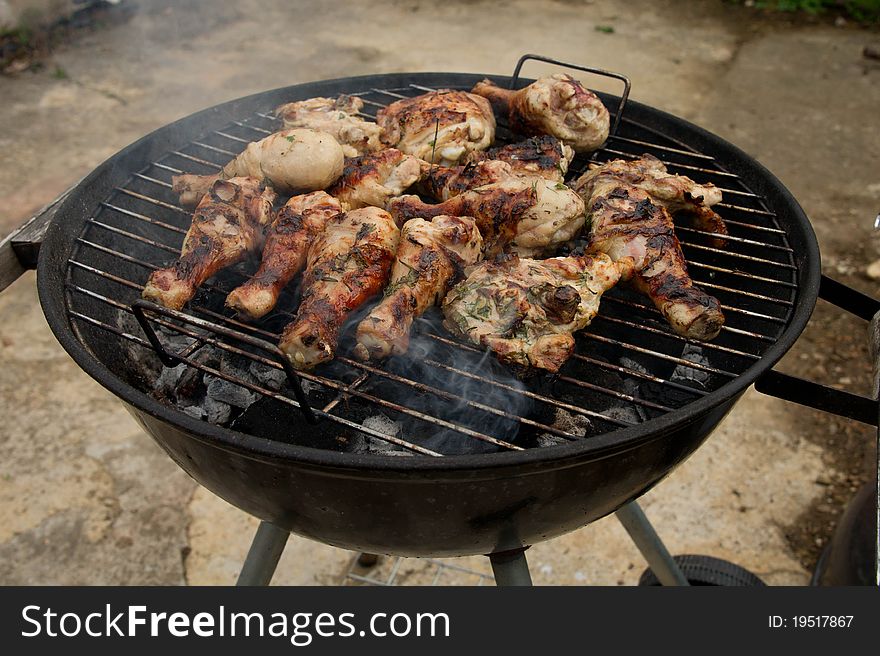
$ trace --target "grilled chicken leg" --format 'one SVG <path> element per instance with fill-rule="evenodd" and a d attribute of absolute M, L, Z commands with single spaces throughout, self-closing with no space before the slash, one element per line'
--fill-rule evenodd
<path fill-rule="evenodd" d="M 276 115 L 282 119 L 285 128 L 310 128 L 331 134 L 341 145 L 346 157 L 354 157 L 382 149 L 380 138 L 382 130 L 376 123 L 366 120 L 357 115 L 364 106 L 363 100 L 355 96 L 341 95 L 334 99 L 319 97 L 285 104 L 278 107 L 275 111 Z"/>
<path fill-rule="evenodd" d="M 387 282 L 398 243 L 399 231 L 392 218 L 387 212 L 379 208 L 367 207 L 332 217 L 328 220 L 324 231 L 312 244 L 309 250 L 303 284 L 302 300 L 295 320 L 284 329 L 279 345 L 296 369 L 308 370 L 334 357 L 341 327 L 348 315 L 381 290 Z"/>
<path fill-rule="evenodd" d="M 577 80 L 567 74 L 555 74 L 538 80 L 524 88 L 514 91 L 500 88 L 487 78 L 473 87 L 472 92 L 489 99 L 498 115 L 506 117 L 512 131 L 526 135 L 549 134 L 559 138 L 579 153 L 595 151 L 604 143 L 609 133 L 610 119 L 608 111 L 600 99 Z"/>
<path fill-rule="evenodd" d="M 411 323 L 431 306 L 439 304 L 455 280 L 462 275 L 462 268 L 473 264 L 480 258 L 482 238 L 473 220 L 469 217 L 437 216 L 431 222 L 418 218 L 410 220 L 403 226 L 389 285 L 382 300 L 358 326 L 355 354 L 361 360 L 381 360 L 393 355 L 400 355 L 408 351 Z"/>
<path fill-rule="evenodd" d="M 190 228 L 185 237 L 180 258 L 170 266 L 153 272 L 142 293 L 143 297 L 169 308 L 179 310 L 192 298 L 201 284 L 222 269 L 240 261 L 263 246 L 264 233 L 271 219 L 275 193 L 257 178 L 237 177 L 229 180 L 218 180 L 213 183 L 195 211 Z"/>
<path fill-rule="evenodd" d="M 388 207 L 399 223 L 414 216 L 427 218 L 443 214 L 473 217 L 483 237 L 486 257 L 499 253 L 509 242 L 513 251 L 525 256 L 542 254 L 571 239 L 579 232 L 584 222 L 584 204 L 579 195 L 563 184 L 540 178 L 524 178 L 513 175 L 505 162 L 487 161 L 475 165 L 474 176 L 496 177 L 498 181 L 467 189 L 436 205 L 426 204 L 415 196 L 401 196 L 388 202 Z M 435 190 L 440 196 L 458 193 L 456 186 L 470 184 L 459 177 L 446 184 L 439 182 L 440 188 L 435 184 Z"/>
<path fill-rule="evenodd" d="M 389 198 L 398 196 L 419 179 L 421 175 L 421 164 L 427 164 L 412 156 L 393 148 L 388 148 L 377 152 L 353 158 L 346 159 L 342 176 L 327 192 L 337 198 L 347 210 L 355 209 L 367 206 L 384 207 Z"/>
<path fill-rule="evenodd" d="M 328 219 L 342 212 L 343 208 L 336 199 L 321 191 L 292 197 L 277 214 L 269 230 L 262 253 L 262 260 L 259 269 L 247 282 L 233 290 L 227 297 L 226 306 L 236 311 L 245 318 L 253 320 L 261 318 L 273 309 L 282 290 L 304 266 L 310 244 L 323 230 Z"/>
<path fill-rule="evenodd" d="M 449 166 L 454 165 L 469 152 L 486 149 L 494 139 L 496 123 L 490 104 L 483 97 L 461 91 L 439 90 L 394 102 L 377 112 L 377 122 L 383 129 L 383 143 L 424 160 Z"/>
<path fill-rule="evenodd" d="M 476 265 L 466 279 L 451 290 L 444 301 L 443 309 L 448 329 L 473 343 L 491 349 L 504 363 L 556 372 L 573 352 L 575 342 L 573 333 L 587 326 L 598 311 L 601 294 L 615 284 L 623 273 L 628 274 L 633 263 L 627 259 L 615 264 L 606 254 L 536 260 L 507 255 Z"/>
<path fill-rule="evenodd" d="M 554 136 L 548 135 L 541 135 L 516 143 L 483 151 L 475 151 L 467 155 L 464 162 L 468 164 L 492 160 L 499 160 L 508 163 L 514 175 L 522 177 L 542 177 L 554 182 L 563 183 L 565 175 L 574 156 L 574 150 Z"/>
<path fill-rule="evenodd" d="M 195 206 L 216 179 L 227 179 L 238 176 L 248 176 L 267 180 L 281 194 L 292 195 L 326 188 L 336 180 L 342 172 L 344 158 L 342 148 L 329 133 L 302 128 L 285 130 L 270 135 L 259 141 L 248 144 L 245 150 L 226 165 L 219 174 L 206 176 L 189 174 L 172 176 L 172 188 L 184 206 Z"/>
<path fill-rule="evenodd" d="M 644 154 L 640 157 L 632 160 L 617 159 L 601 165 L 591 164 L 592 171 L 587 171 L 574 185 L 583 185 L 595 175 L 610 175 L 642 189 L 647 192 L 654 203 L 663 206 L 671 213 L 685 212 L 690 215 L 697 227 L 722 236 L 714 241 L 721 248 L 724 244 L 723 235 L 728 235 L 724 220 L 710 208 L 722 200 L 722 192 L 712 184 L 701 185 L 688 177 L 669 173 L 662 161 L 649 154 Z"/>
<path fill-rule="evenodd" d="M 694 286 L 688 274 L 684 257 L 674 232 L 672 218 L 666 209 L 652 201 L 647 191 L 624 181 L 612 170 L 599 167 L 583 175 L 574 186 L 585 200 L 591 222 L 590 249 L 608 254 L 615 262 L 627 257 L 633 260 L 635 273 L 631 281 L 633 286 L 652 300 L 676 333 L 688 338 L 704 340 L 712 339 L 720 332 L 724 319 L 718 300 Z"/>

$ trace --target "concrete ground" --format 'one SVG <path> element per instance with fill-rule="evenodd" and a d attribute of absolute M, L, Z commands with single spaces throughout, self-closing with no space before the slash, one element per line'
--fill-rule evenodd
<path fill-rule="evenodd" d="M 139 0 L 129 20 L 81 32 L 53 52 L 42 69 L 0 78 L 0 234 L 5 234 L 111 154 L 153 129 L 208 105 L 267 89 L 323 78 L 384 72 L 444 70 L 506 74 L 525 51 L 625 72 L 633 81 L 632 97 L 697 122 L 745 149 L 781 178 L 805 208 L 817 232 L 826 273 L 876 296 L 880 290 L 865 271 L 880 255 L 880 240 L 870 227 L 880 205 L 880 65 L 861 56 L 863 46 L 878 43 L 878 33 L 853 26 L 766 16 L 716 0 L 689 2 L 540 0 L 352 3 L 299 2 L 177 3 Z M 234 581 L 257 522 L 193 483 L 139 428 L 114 398 L 79 370 L 56 343 L 42 317 L 31 272 L 0 296 L 0 584 L 228 584 Z M 874 433 L 866 427 L 749 392 L 703 447 L 641 502 L 672 553 L 704 553 L 738 562 L 774 585 L 805 585 L 840 512 L 870 468 Z M 534 580 L 542 584 L 635 584 L 645 564 L 615 518 L 606 518 L 564 537 L 535 546 L 528 552 Z M 821 303 L 809 328 L 780 366 L 784 370 L 867 395 L 870 387 L 863 324 Z M 280 584 L 349 584 L 353 554 L 293 537 L 273 582 Z M 400 582 L 431 582 L 436 564 L 408 559 L 397 570 Z M 474 583 L 477 575 L 445 569 L 440 583 Z M 484 575 L 489 570 L 483 557 L 456 563 Z"/>

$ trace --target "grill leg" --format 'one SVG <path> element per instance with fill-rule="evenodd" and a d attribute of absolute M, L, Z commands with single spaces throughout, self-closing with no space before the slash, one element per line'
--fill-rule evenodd
<path fill-rule="evenodd" d="M 528 564 L 525 555 L 525 549 L 503 552 L 489 555 L 496 583 L 500 587 L 527 586 L 532 585 Z"/>
<path fill-rule="evenodd" d="M 261 586 L 268 585 L 272 578 L 289 536 L 288 532 L 266 521 L 262 521 L 258 528 L 244 563 L 236 585 L 241 586 Z"/>
<path fill-rule="evenodd" d="M 676 586 L 686 586 L 690 584 L 668 551 L 639 505 L 634 501 L 622 507 L 615 513 L 657 578 L 663 585 Z"/>

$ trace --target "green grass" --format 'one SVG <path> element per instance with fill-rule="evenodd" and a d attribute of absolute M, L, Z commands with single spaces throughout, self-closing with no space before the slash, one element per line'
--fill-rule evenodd
<path fill-rule="evenodd" d="M 880 0 L 756 0 L 755 7 L 768 8 L 789 12 L 800 11 L 815 15 L 821 14 L 831 10 L 842 10 L 858 21 L 868 23 L 880 21 Z"/>

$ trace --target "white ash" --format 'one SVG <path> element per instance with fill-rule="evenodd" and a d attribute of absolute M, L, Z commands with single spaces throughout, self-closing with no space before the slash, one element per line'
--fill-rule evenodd
<path fill-rule="evenodd" d="M 175 391 L 181 377 L 187 368 L 187 365 L 182 363 L 174 367 L 163 367 L 154 385 L 154 389 L 169 398 Z"/>
<path fill-rule="evenodd" d="M 187 406 L 182 408 L 181 408 L 183 412 L 196 419 L 201 420 L 205 419 L 205 414 L 202 408 L 198 406 Z"/>
<path fill-rule="evenodd" d="M 252 361 L 249 367 L 250 374 L 261 384 L 267 388 L 275 391 L 280 390 L 287 378 L 286 374 L 284 370 L 270 367 L 256 361 Z M 302 381 L 304 390 L 306 381 Z"/>
<path fill-rule="evenodd" d="M 402 428 L 401 424 L 382 414 L 366 417 L 361 424 L 366 428 L 389 436 L 396 437 Z"/>
<path fill-rule="evenodd" d="M 568 440 L 560 436 L 548 433 L 544 433 L 537 436 L 536 441 L 538 447 L 545 447 L 568 443 Z"/>
<path fill-rule="evenodd" d="M 627 357 L 623 356 L 619 358 L 619 364 L 623 367 L 635 371 L 642 373 L 648 373 L 647 369 L 641 364 Z"/>
<path fill-rule="evenodd" d="M 589 418 L 583 415 L 569 412 L 561 408 L 555 408 L 555 418 L 552 424 L 553 427 L 575 436 L 582 437 L 586 435 L 592 424 Z M 542 433 L 536 437 L 536 442 L 539 447 L 551 446 L 566 443 L 570 441 L 564 437 L 549 433 Z"/>
<path fill-rule="evenodd" d="M 249 383 L 256 383 L 256 378 L 252 373 L 249 366 L 253 361 L 244 358 L 240 356 L 229 354 L 223 352 L 221 356 L 219 369 L 221 373 L 239 380 L 245 381 Z M 205 375 L 205 381 L 207 385 L 208 374 Z"/>
<path fill-rule="evenodd" d="M 229 421 L 232 411 L 232 407 L 228 404 L 206 397 L 202 404 L 205 414 L 205 419 L 212 424 L 224 424 Z"/>
<path fill-rule="evenodd" d="M 158 324 L 152 324 L 155 329 L 160 341 L 168 352 L 174 353 L 178 353 L 183 351 L 195 343 L 195 339 L 176 331 L 170 329 Z"/>
<path fill-rule="evenodd" d="M 374 454 L 392 456 L 410 456 L 414 453 L 405 450 L 394 444 L 369 435 L 366 437 L 368 452 Z"/>
<path fill-rule="evenodd" d="M 352 452 L 394 456 L 409 456 L 413 454 L 392 443 L 370 435 L 358 433 L 350 443 Z M 401 424 L 382 414 L 365 418 L 361 424 L 367 429 L 393 437 L 397 436 L 402 428 Z"/>
<path fill-rule="evenodd" d="M 245 409 L 258 399 L 257 394 L 239 385 L 229 382 L 224 379 L 209 374 L 205 374 L 203 379 L 206 385 L 206 400 L 211 399 L 222 402 L 240 409 Z"/>
<path fill-rule="evenodd" d="M 231 416 L 232 409 L 231 405 L 206 397 L 200 405 L 187 406 L 182 408 L 183 412 L 199 420 L 205 420 L 211 423 L 220 425 L 228 422 Z"/>
<path fill-rule="evenodd" d="M 316 391 L 320 391 L 323 387 L 318 383 L 307 380 L 303 378 L 300 378 L 300 381 L 303 392 L 308 395 Z"/>
<path fill-rule="evenodd" d="M 625 406 L 616 406 L 608 408 L 602 411 L 602 414 L 610 418 L 634 424 L 642 421 L 641 414 L 631 405 Z"/>
<path fill-rule="evenodd" d="M 639 398 L 640 387 L 638 382 L 631 379 L 624 379 L 623 384 L 624 392 L 629 395 L 635 398 Z M 631 407 L 638 415 L 641 421 L 645 421 L 649 418 L 643 406 L 635 404 Z"/>
<path fill-rule="evenodd" d="M 710 376 L 709 372 L 699 369 L 692 368 L 685 365 L 679 364 L 673 371 L 670 377 L 671 381 L 686 381 L 696 383 L 704 387 L 709 380 Z M 680 357 L 685 360 L 697 364 L 708 365 L 709 361 L 703 354 L 702 348 L 698 346 L 687 343 Z"/>
<path fill-rule="evenodd" d="M 571 434 L 581 437 L 585 436 L 592 424 L 589 418 L 585 415 L 569 412 L 562 408 L 555 408 L 555 418 L 552 426 Z"/>

